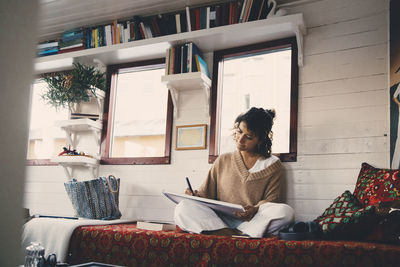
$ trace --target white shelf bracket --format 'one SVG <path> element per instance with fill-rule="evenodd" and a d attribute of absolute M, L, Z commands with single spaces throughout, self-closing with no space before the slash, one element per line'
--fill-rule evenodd
<path fill-rule="evenodd" d="M 174 108 L 174 115 L 177 119 L 179 117 L 178 110 L 178 98 L 179 98 L 177 90 L 172 86 L 169 84 L 167 84 L 168 89 L 171 95 L 172 100 Z"/>
<path fill-rule="evenodd" d="M 94 178 L 98 177 L 99 171 L 99 170 L 98 166 L 88 165 L 88 166 L 90 169 L 93 176 L 92 178 Z"/>
<path fill-rule="evenodd" d="M 71 147 L 72 150 L 75 149 L 76 142 L 76 138 L 75 134 L 73 139 L 72 137 L 72 133 L 69 129 L 65 128 L 62 127 L 62 129 L 66 132 L 67 144 L 67 145 Z"/>
<path fill-rule="evenodd" d="M 72 167 L 71 167 L 67 165 L 61 164 L 68 179 L 68 181 L 72 181 L 72 171 L 73 173 Z"/>
<path fill-rule="evenodd" d="M 206 107 L 206 116 L 208 117 L 210 114 L 210 108 L 209 110 L 210 102 L 210 89 L 209 85 L 206 84 L 208 83 L 202 82 L 201 86 L 202 86 L 204 92 Z"/>
<path fill-rule="evenodd" d="M 293 32 L 295 33 L 297 42 L 298 56 L 298 65 L 301 67 L 305 66 L 304 65 L 303 52 L 304 54 L 303 41 L 303 33 L 301 32 L 299 27 L 293 27 Z"/>

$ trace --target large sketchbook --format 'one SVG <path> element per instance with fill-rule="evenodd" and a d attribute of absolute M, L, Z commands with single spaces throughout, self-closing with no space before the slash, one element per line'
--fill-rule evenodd
<path fill-rule="evenodd" d="M 235 218 L 239 218 L 234 214 L 237 211 L 244 211 L 243 207 L 241 205 L 210 199 L 195 196 L 191 196 L 186 194 L 181 194 L 163 191 L 162 193 L 168 198 L 172 201 L 177 204 L 181 201 L 185 199 L 187 199 L 195 201 L 199 203 L 207 206 L 216 211 Z"/>

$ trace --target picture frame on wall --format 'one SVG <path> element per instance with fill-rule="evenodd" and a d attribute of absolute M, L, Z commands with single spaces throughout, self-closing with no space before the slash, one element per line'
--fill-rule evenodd
<path fill-rule="evenodd" d="M 207 124 L 199 124 L 195 125 L 176 126 L 176 150 L 187 150 L 206 149 L 207 144 L 206 140 L 207 134 Z"/>

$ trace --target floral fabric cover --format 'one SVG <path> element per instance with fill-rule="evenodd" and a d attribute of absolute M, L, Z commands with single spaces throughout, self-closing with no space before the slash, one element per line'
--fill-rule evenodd
<path fill-rule="evenodd" d="M 379 202 L 383 202 L 392 201 L 400 197 L 400 170 L 396 169 L 395 170 L 387 169 L 376 168 L 372 166 L 367 163 L 362 163 L 361 168 L 356 185 L 355 189 L 353 194 L 356 198 L 364 207 L 375 204 Z"/>
<path fill-rule="evenodd" d="M 178 266 L 238 266 L 242 267 L 249 266 L 258 266 L 281 267 L 290 266 L 302 267 L 307 266 L 312 267 L 365 266 L 390 267 L 399 266 L 400 258 L 400 246 L 374 243 L 347 241 L 308 240 L 300 241 L 291 241 L 279 240 L 275 237 L 252 239 L 186 233 L 181 231 L 154 231 L 137 229 L 135 224 L 118 224 L 120 225 L 82 226 L 76 229 L 70 240 L 68 263 L 75 264 L 89 262 L 99 262 L 124 266 L 167 266 L 171 267 Z"/>

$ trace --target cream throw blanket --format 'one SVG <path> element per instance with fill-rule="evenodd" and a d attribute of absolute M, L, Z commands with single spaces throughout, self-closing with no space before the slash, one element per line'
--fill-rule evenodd
<path fill-rule="evenodd" d="M 51 254 L 55 253 L 57 257 L 57 261 L 64 263 L 66 262 L 70 239 L 74 230 L 79 226 L 96 225 L 103 225 L 133 222 L 136 221 L 119 219 L 115 220 L 103 220 L 81 219 L 76 220 L 72 219 L 50 218 L 34 218 L 28 222 L 23 226 L 22 241 L 22 248 L 25 249 L 31 242 L 38 241 L 45 249 L 45 257 Z"/>

